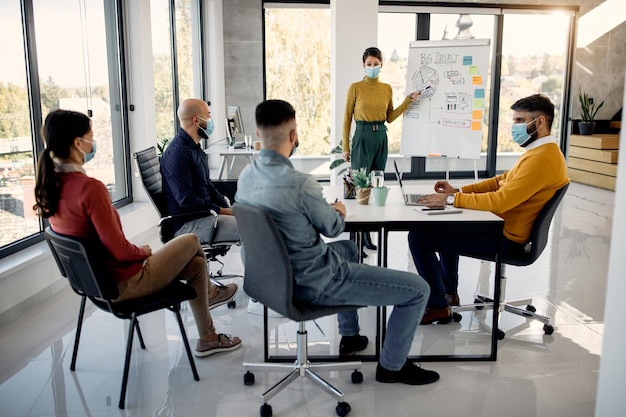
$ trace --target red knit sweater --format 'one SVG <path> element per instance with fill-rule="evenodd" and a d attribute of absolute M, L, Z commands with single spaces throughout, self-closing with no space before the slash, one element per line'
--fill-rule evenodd
<path fill-rule="evenodd" d="M 105 254 L 107 264 L 113 272 L 115 278 L 118 283 L 135 275 L 141 268 L 148 255 L 143 248 L 132 244 L 125 238 L 117 210 L 113 207 L 107 190 L 103 183 L 80 172 L 61 173 L 61 192 L 58 210 L 50 220 L 53 229 L 58 233 L 83 238 L 98 238 L 109 252 Z"/>

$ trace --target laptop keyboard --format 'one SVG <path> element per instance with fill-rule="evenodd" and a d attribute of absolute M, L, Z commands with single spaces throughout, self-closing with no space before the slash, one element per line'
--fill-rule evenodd
<path fill-rule="evenodd" d="M 411 203 L 415 203 L 426 195 L 422 194 L 407 194 L 405 198 L 406 198 L 406 201 Z"/>

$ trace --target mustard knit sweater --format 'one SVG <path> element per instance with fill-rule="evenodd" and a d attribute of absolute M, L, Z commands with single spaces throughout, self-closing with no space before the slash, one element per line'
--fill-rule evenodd
<path fill-rule="evenodd" d="M 504 219 L 504 236 L 515 242 L 524 244 L 528 241 L 533 224 L 539 212 L 556 191 L 569 182 L 566 164 L 563 154 L 556 143 L 548 143 L 526 151 L 510 170 L 500 175 L 481 182 L 461 187 L 462 193 L 455 193 L 455 206 L 473 209 L 491 211 Z"/>
<path fill-rule="evenodd" d="M 355 121 L 364 121 L 368 122 L 381 121 L 392 122 L 405 111 L 411 102 L 410 96 L 407 96 L 401 105 L 395 109 L 393 107 L 392 90 L 390 85 L 385 83 L 380 82 L 377 78 L 373 79 L 366 76 L 362 81 L 351 84 L 347 94 L 343 131 L 342 149 L 345 153 L 350 151 L 350 132 L 353 115 Z"/>

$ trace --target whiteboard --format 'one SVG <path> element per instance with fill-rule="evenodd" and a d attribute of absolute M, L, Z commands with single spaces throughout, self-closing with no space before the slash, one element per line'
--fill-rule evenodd
<path fill-rule="evenodd" d="M 403 117 L 400 154 L 411 156 L 438 156 L 480 159 L 482 132 L 484 123 L 489 51 L 489 39 L 415 41 L 410 43 L 407 67 L 406 94 L 421 90 L 421 98 L 409 106 Z"/>

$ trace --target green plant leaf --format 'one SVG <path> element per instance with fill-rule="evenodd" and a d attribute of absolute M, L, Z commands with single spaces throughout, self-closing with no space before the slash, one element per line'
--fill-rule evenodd
<path fill-rule="evenodd" d="M 329 168 L 332 169 L 336 168 L 346 162 L 344 159 L 340 158 L 332 161 Z"/>

